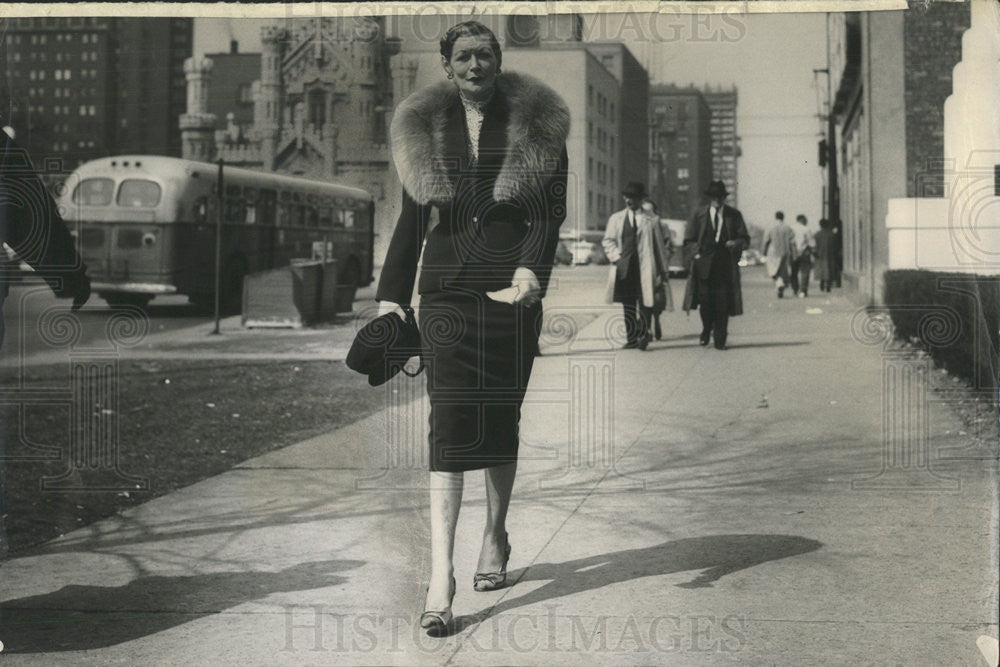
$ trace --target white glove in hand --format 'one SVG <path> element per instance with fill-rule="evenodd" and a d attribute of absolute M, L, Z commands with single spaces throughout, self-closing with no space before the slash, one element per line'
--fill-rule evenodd
<path fill-rule="evenodd" d="M 404 315 L 400 305 L 394 302 L 386 301 L 379 301 L 379 309 L 377 315 L 379 317 L 388 313 L 395 312 L 403 319 Z"/>
<path fill-rule="evenodd" d="M 496 291 L 485 293 L 488 297 L 494 300 L 510 304 L 521 303 L 525 305 L 532 305 L 540 299 L 540 284 L 533 271 L 525 267 L 520 267 L 515 270 L 511 283 L 511 287 Z"/>

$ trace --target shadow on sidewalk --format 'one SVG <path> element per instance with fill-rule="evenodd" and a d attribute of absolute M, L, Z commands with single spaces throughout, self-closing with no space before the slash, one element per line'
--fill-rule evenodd
<path fill-rule="evenodd" d="M 811 552 L 823 546 L 821 542 L 803 537 L 788 535 L 743 534 L 739 535 L 721 535 L 680 539 L 649 547 L 625 550 L 559 563 L 539 563 L 511 573 L 508 577 L 517 583 L 545 580 L 549 582 L 520 597 L 506 597 L 497 604 L 476 614 L 456 618 L 452 631 L 457 633 L 470 626 L 484 621 L 492 616 L 514 609 L 583 592 L 592 591 L 614 584 L 642 578 L 688 571 L 702 571 L 695 578 L 675 586 L 691 589 L 709 588 L 723 576 L 767 562 Z M 661 582 L 650 581 L 651 585 L 663 586 Z"/>
<path fill-rule="evenodd" d="M 0 605 L 0 636 L 6 653 L 40 653 L 99 649 L 140 638 L 276 593 L 324 588 L 344 583 L 347 579 L 334 573 L 359 567 L 364 562 L 352 560 L 331 560 L 299 564 L 277 572 L 226 572 L 189 576 L 141 576 L 122 586 L 69 585 L 47 594 L 6 601 Z"/>

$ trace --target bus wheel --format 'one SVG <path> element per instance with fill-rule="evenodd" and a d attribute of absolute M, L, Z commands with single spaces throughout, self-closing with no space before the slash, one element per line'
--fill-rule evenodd
<path fill-rule="evenodd" d="M 103 293 L 99 295 L 112 307 L 129 306 L 135 306 L 141 308 L 145 308 L 152 299 L 152 295 L 137 293 L 112 292 L 110 293 Z"/>

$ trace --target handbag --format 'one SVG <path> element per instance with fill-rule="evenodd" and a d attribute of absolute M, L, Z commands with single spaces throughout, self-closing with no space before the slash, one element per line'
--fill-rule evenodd
<path fill-rule="evenodd" d="M 415 377 L 425 369 L 422 357 L 419 368 L 413 372 L 407 371 L 404 366 L 412 356 L 421 356 L 421 339 L 412 306 L 400 306 L 404 313 L 402 318 L 396 313 L 387 313 L 372 320 L 360 329 L 353 342 L 345 360 L 348 368 L 367 376 L 370 386 L 378 386 L 385 383 L 401 371 L 408 376 Z"/>

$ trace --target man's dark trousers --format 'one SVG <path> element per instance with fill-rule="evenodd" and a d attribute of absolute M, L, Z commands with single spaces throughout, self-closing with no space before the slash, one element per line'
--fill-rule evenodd
<path fill-rule="evenodd" d="M 703 332 L 711 332 L 716 347 L 724 346 L 727 340 L 729 312 L 729 294 L 732 288 L 732 278 L 733 264 L 729 252 L 724 246 L 724 240 L 720 239 L 718 246 L 713 254 L 708 278 L 699 280 L 698 295 L 700 306 L 699 310 L 703 325 Z"/>
<path fill-rule="evenodd" d="M 642 294 L 636 232 L 627 218 L 622 235 L 622 247 L 617 271 L 615 289 L 615 300 L 622 302 L 626 329 L 626 341 L 631 346 L 637 345 L 646 335 L 649 330 L 652 310 L 641 305 Z"/>

